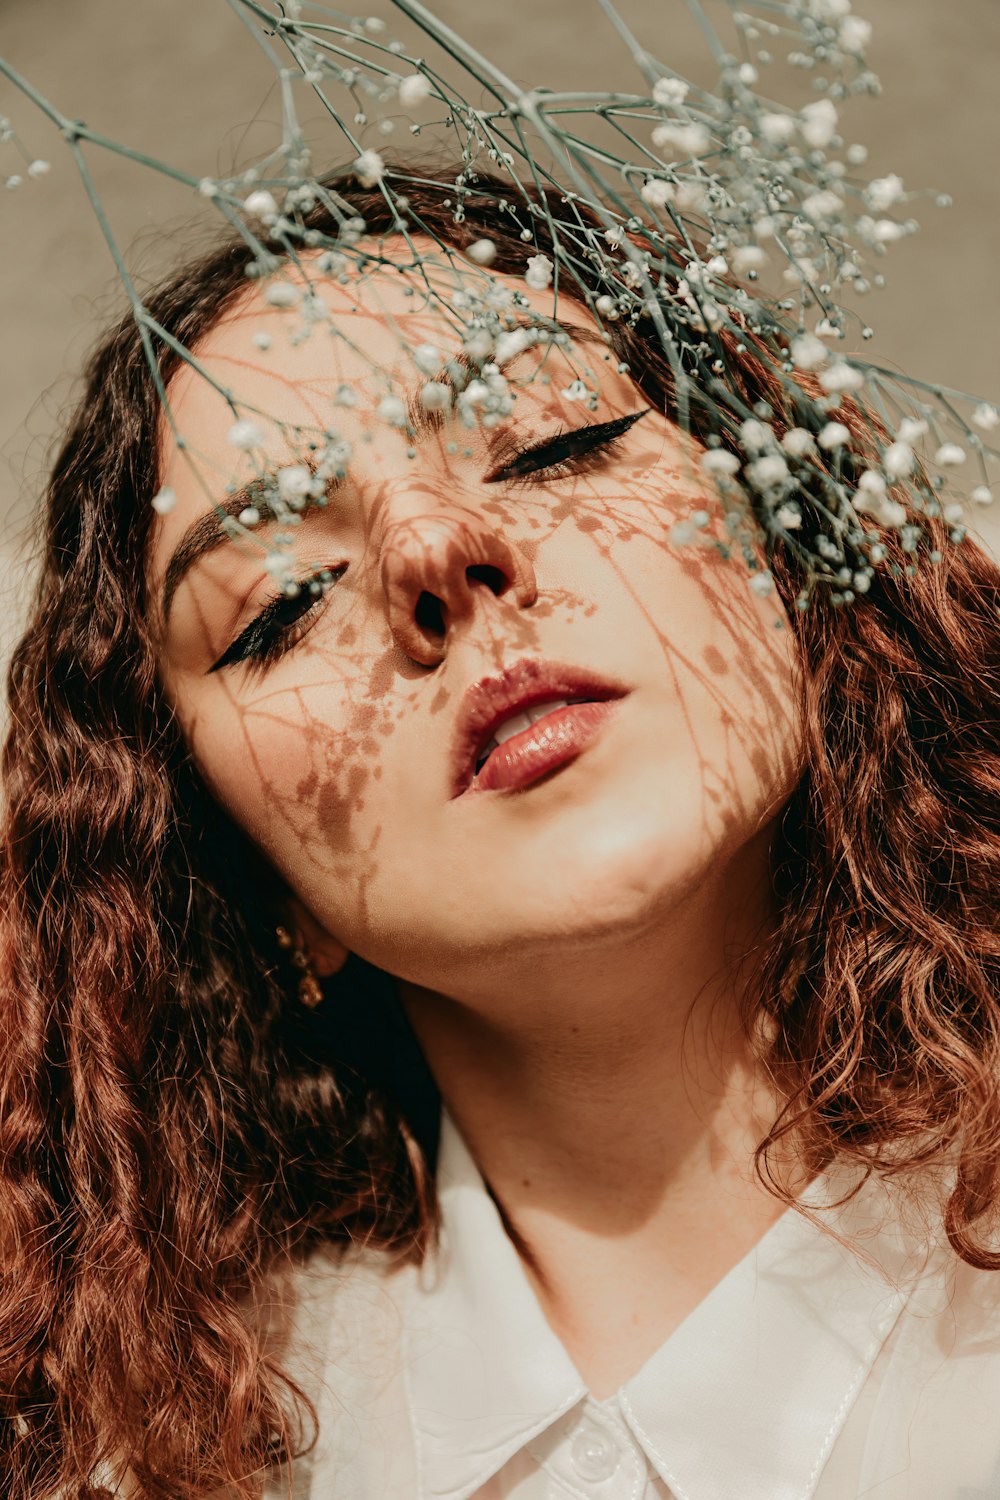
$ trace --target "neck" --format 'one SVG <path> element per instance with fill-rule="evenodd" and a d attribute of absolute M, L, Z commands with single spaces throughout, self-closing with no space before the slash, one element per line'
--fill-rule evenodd
<path fill-rule="evenodd" d="M 628 1362 L 651 1350 L 780 1215 L 784 1207 L 753 1176 L 753 1153 L 781 1102 L 752 1056 L 738 1014 L 773 916 L 766 873 L 767 839 L 760 835 L 643 938 L 567 956 L 554 942 L 550 960 L 532 955 L 531 970 L 486 993 L 457 1000 L 402 982 L 399 995 L 444 1100 L 489 1187 L 550 1321 L 581 1364 L 606 1335 L 594 1289 L 600 1287 L 609 1325 L 616 1329 L 612 1354 L 591 1362 L 592 1384 L 615 1384 Z M 634 1347 L 621 1336 L 621 1317 L 641 1315 Z M 659 1310 L 649 1317 L 651 1295 Z"/>

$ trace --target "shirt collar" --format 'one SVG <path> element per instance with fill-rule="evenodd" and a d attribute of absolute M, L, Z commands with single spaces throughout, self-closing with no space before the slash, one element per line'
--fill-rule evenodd
<path fill-rule="evenodd" d="M 851 1244 L 861 1244 L 871 1264 L 790 1209 L 605 1406 L 619 1410 L 651 1464 L 675 1494 L 698 1500 L 810 1500 L 832 1445 L 906 1299 L 905 1278 L 913 1273 L 914 1244 L 888 1211 L 886 1191 L 872 1180 L 852 1202 L 836 1212 L 834 1226 Z M 442 1225 L 440 1252 L 429 1256 L 411 1283 L 405 1325 L 407 1393 L 415 1434 L 420 1500 L 467 1500 L 518 1451 L 589 1394 L 583 1380 L 545 1318 L 499 1212 L 455 1124 L 443 1109 L 437 1173 Z M 805 1197 L 816 1206 L 835 1202 L 847 1180 L 833 1172 L 816 1180 Z"/>

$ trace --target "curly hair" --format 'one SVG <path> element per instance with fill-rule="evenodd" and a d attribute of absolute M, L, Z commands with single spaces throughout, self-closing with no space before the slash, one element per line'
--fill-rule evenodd
<path fill-rule="evenodd" d="M 250 1500 L 269 1466 L 306 1449 L 316 1414 L 246 1311 L 268 1272 L 319 1245 L 379 1247 L 393 1258 L 421 1260 L 435 1238 L 436 1089 L 394 1001 L 392 978 L 353 958 L 339 977 L 336 1016 L 303 1007 L 272 943 L 276 877 L 208 794 L 161 693 L 143 589 L 162 411 L 138 329 L 130 314 L 100 344 L 50 481 L 34 610 L 9 668 L 10 723 L 2 762 L 6 801 L 0 846 L 0 1255 L 0 1475 L 9 1500 L 108 1497 L 97 1471 L 124 1463 L 147 1500 L 196 1500 L 219 1492 Z M 842 608 L 820 593 L 801 611 L 796 559 L 768 538 L 768 561 L 802 654 L 806 768 L 778 823 L 770 869 L 781 913 L 743 1016 L 788 1099 L 757 1155 L 762 1180 L 789 1203 L 794 1197 L 768 1167 L 773 1145 L 793 1129 L 806 1166 L 839 1158 L 883 1174 L 950 1169 L 944 1226 L 956 1254 L 975 1267 L 1000 1268 L 982 1237 L 999 1196 L 1000 1114 L 1000 569 L 972 539 L 949 546 L 945 521 L 924 515 L 926 557 L 913 558 L 891 531 L 869 593 Z M 455 172 L 408 166 L 410 227 L 457 248 L 488 235 L 499 272 L 522 273 L 526 248 L 498 177 L 466 197 L 461 223 L 447 200 Z M 166 338 L 191 349 L 245 290 L 249 249 L 233 240 L 176 275 L 145 302 Z M 719 330 L 730 385 L 749 409 L 766 400 L 779 435 L 802 417 L 773 347 Z M 611 325 L 610 344 L 647 400 L 674 412 L 673 375 L 645 318 Z M 396 210 L 343 175 L 328 183 L 375 234 L 398 231 Z M 531 224 L 535 250 L 552 250 L 548 220 L 571 228 L 597 219 L 553 194 Z M 697 372 L 689 419 L 696 438 L 719 431 L 706 368 Z M 864 453 L 862 413 L 847 400 L 838 412 Z M 164 385 L 179 363 L 169 341 L 155 348 Z M 590 286 L 562 287 L 584 307 L 602 290 L 597 269 Z M 307 216 L 308 228 L 335 228 L 322 206 Z"/>

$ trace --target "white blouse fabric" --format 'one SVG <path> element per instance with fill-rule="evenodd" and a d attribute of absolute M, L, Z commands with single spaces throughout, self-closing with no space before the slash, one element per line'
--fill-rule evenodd
<path fill-rule="evenodd" d="M 612 1398 L 595 1401 L 544 1316 L 482 1178 L 455 1124 L 444 1111 L 437 1173 L 443 1228 L 440 1254 L 417 1266 L 392 1267 L 380 1251 L 340 1263 L 317 1254 L 294 1277 L 297 1299 L 291 1367 L 317 1404 L 321 1427 L 317 1448 L 268 1483 L 266 1499 L 325 1500 L 1000 1500 L 1000 1273 L 978 1272 L 904 1228 L 888 1190 L 871 1181 L 851 1204 L 824 1217 L 850 1245 L 833 1238 L 790 1209 Z M 811 1204 L 839 1196 L 834 1175 L 817 1178 L 806 1196 Z"/>

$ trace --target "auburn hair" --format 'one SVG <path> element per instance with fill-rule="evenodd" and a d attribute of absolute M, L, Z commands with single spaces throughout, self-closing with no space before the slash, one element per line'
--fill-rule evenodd
<path fill-rule="evenodd" d="M 338 978 L 336 1016 L 303 1007 L 273 941 L 273 874 L 206 791 L 160 690 L 144 594 L 145 558 L 158 476 L 161 405 L 139 328 L 130 313 L 100 343 L 49 482 L 32 614 L 9 667 L 0 863 L 0 1475 L 7 1500 L 110 1497 L 100 1465 L 126 1466 L 147 1500 L 256 1495 L 267 1467 L 308 1448 L 316 1414 L 246 1312 L 268 1273 L 320 1245 L 377 1247 L 393 1258 L 420 1260 L 434 1242 L 437 1094 L 384 975 L 354 958 Z M 911 554 L 891 530 L 869 591 L 842 607 L 820 590 L 803 611 L 794 604 L 803 582 L 794 553 L 768 540 L 768 562 L 802 653 L 806 766 L 778 824 L 770 868 L 781 915 L 744 1008 L 748 1036 L 767 1032 L 766 1061 L 787 1083 L 787 1105 L 758 1152 L 758 1171 L 778 1195 L 793 1199 L 767 1165 L 774 1142 L 794 1129 L 806 1168 L 838 1158 L 884 1174 L 949 1170 L 943 1225 L 957 1255 L 975 1267 L 1000 1268 L 984 1242 L 1000 1192 L 1000 568 L 971 537 L 955 546 L 942 516 L 920 516 L 928 538 Z M 502 202 L 510 184 L 482 172 L 456 215 L 454 167 L 407 167 L 409 227 L 457 249 L 486 236 L 496 245 L 495 271 L 523 274 L 526 255 L 552 250 L 551 231 L 601 230 L 596 214 L 552 191 Z M 236 238 L 188 266 L 145 300 L 161 382 L 246 289 L 251 250 Z M 730 395 L 747 414 L 766 401 L 778 433 L 811 418 L 780 371 L 780 349 L 721 329 L 712 334 Z M 610 324 L 610 344 L 647 400 L 675 412 L 673 372 L 645 316 Z M 338 174 L 305 226 L 331 232 L 347 207 L 374 237 L 400 228 L 387 196 Z M 696 366 L 688 419 L 696 437 L 736 442 L 718 423 L 719 378 Z M 835 415 L 852 429 L 857 453 L 871 452 L 871 421 L 851 399 Z M 595 259 L 592 275 L 560 289 L 586 307 L 606 287 Z"/>

